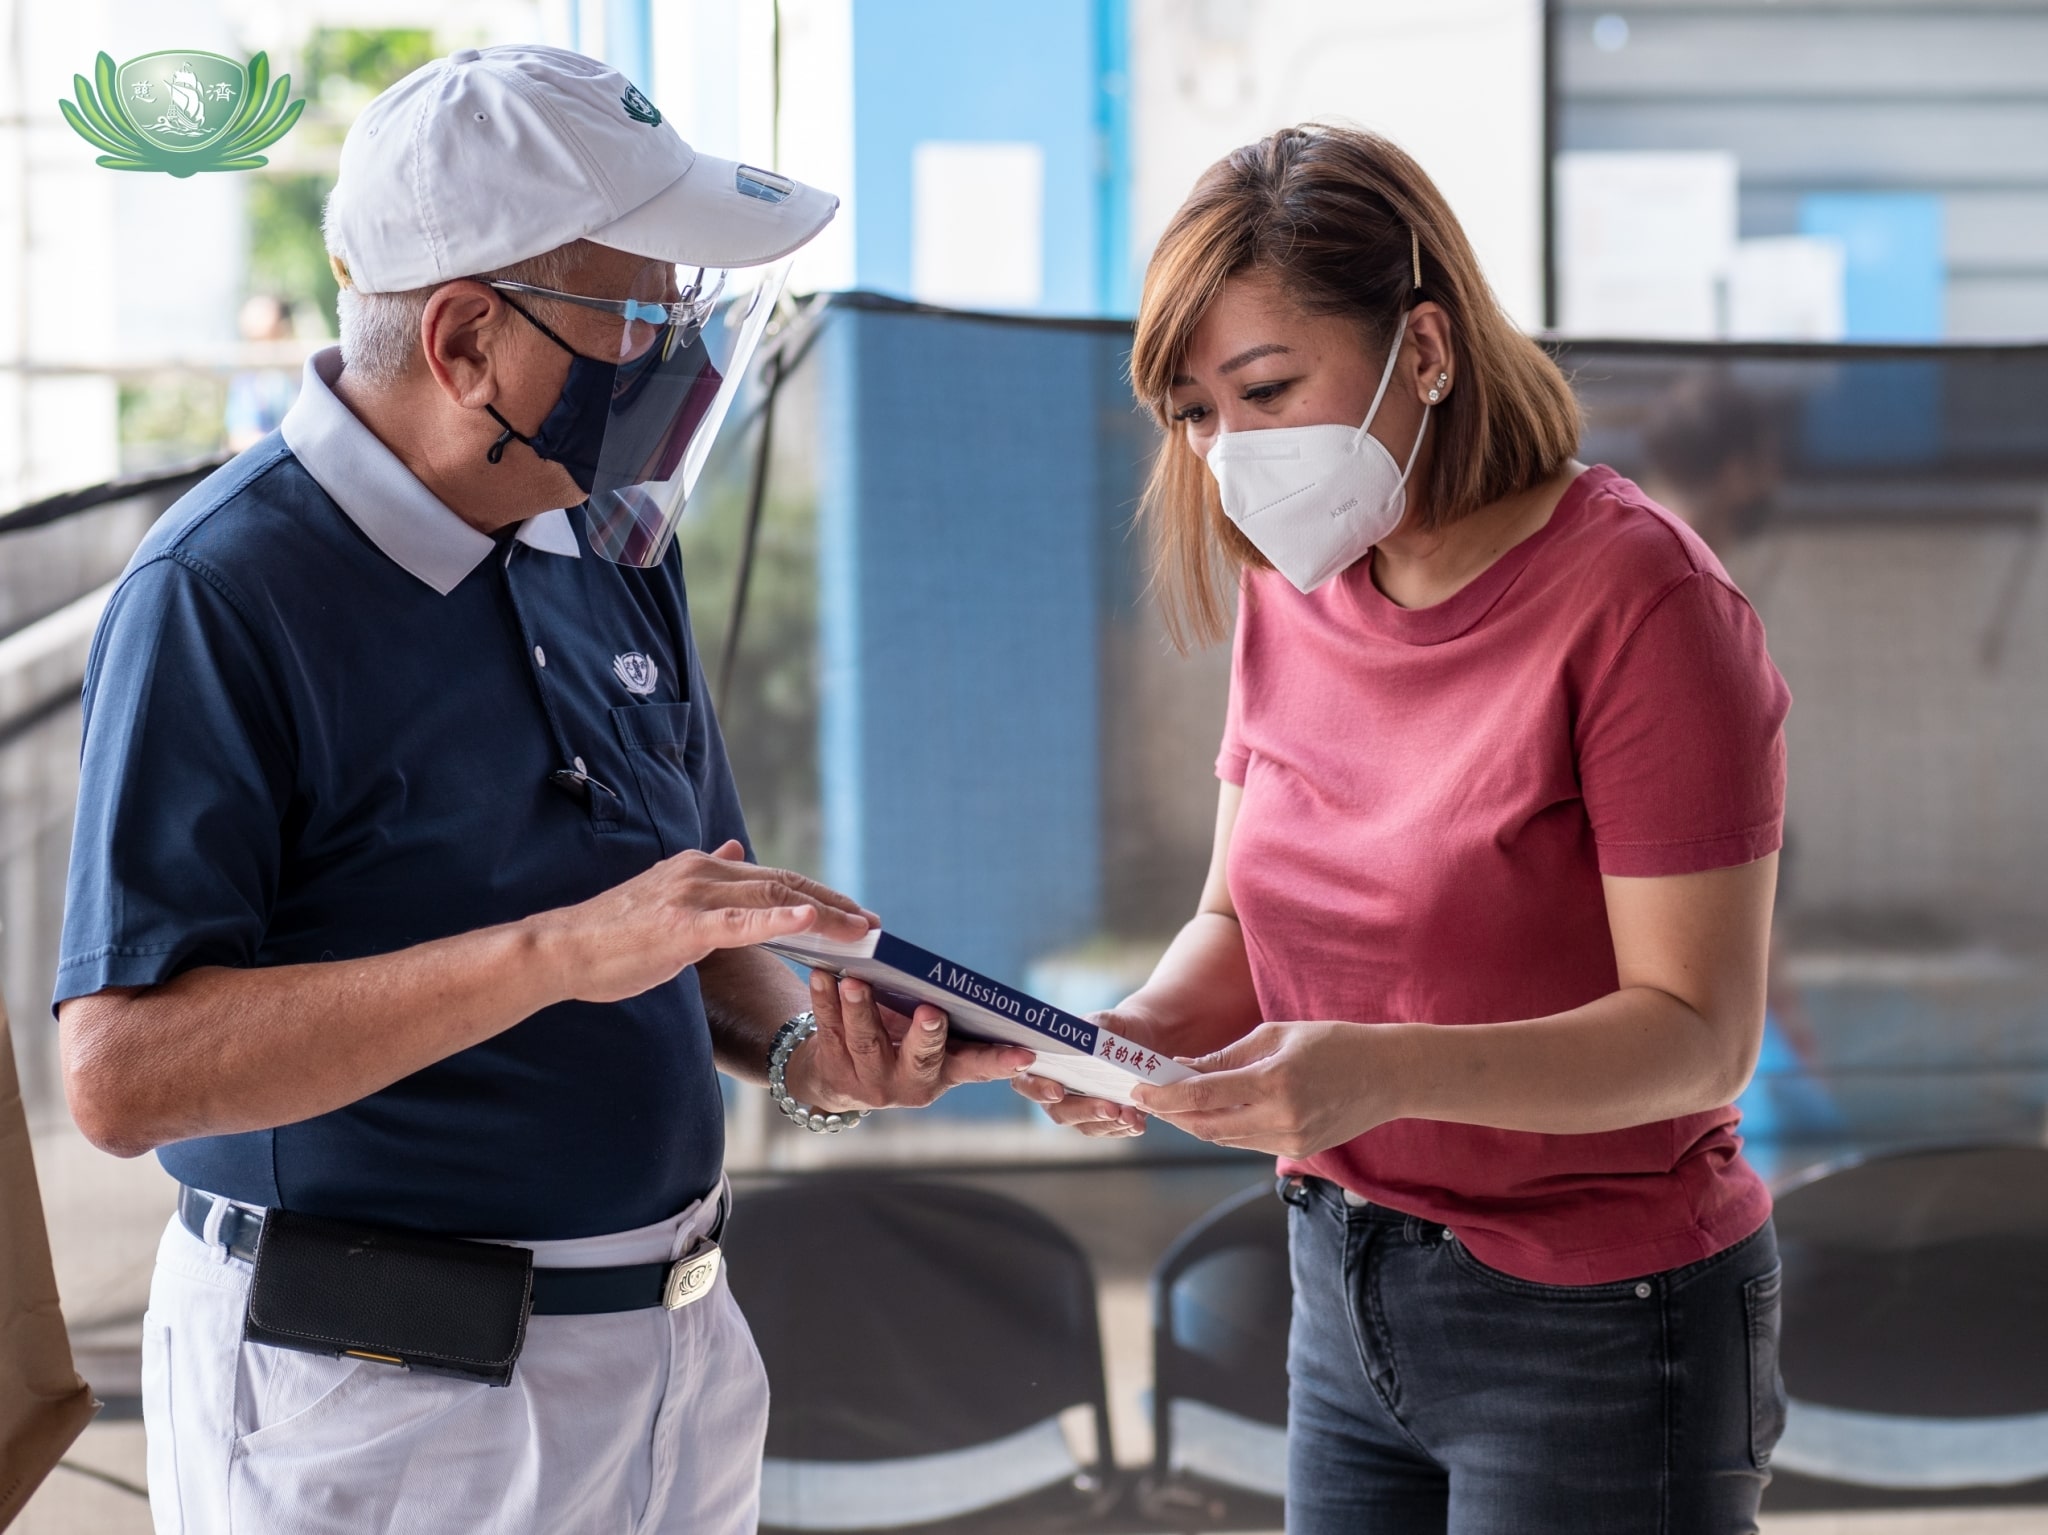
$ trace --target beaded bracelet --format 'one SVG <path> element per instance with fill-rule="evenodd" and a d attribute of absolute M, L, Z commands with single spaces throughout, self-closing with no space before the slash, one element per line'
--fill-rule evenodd
<path fill-rule="evenodd" d="M 813 1011 L 806 1011 L 787 1020 L 774 1035 L 768 1060 L 768 1090 L 778 1109 L 793 1122 L 811 1131 L 835 1133 L 857 1124 L 867 1114 L 867 1110 L 821 1113 L 798 1102 L 788 1092 L 786 1081 L 787 1063 L 794 1051 L 817 1031 L 818 1025 Z"/>

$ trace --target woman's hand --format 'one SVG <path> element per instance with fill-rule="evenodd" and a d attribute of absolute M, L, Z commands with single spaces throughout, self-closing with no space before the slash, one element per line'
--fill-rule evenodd
<path fill-rule="evenodd" d="M 1311 1156 L 1346 1142 L 1384 1122 L 1402 1116 L 1395 1090 L 1402 1074 L 1397 1049 L 1408 1031 L 1397 1025 L 1364 1026 L 1342 1022 L 1266 1022 L 1240 1040 L 1209 1055 L 1185 1062 L 1202 1074 L 1180 1083 L 1139 1086 L 1134 1096 L 1142 1109 L 1197 1137 L 1221 1145 L 1299 1158 Z"/>
<path fill-rule="evenodd" d="M 1142 1135 L 1146 1116 L 1140 1109 L 1075 1093 L 1048 1079 L 1023 1073 L 1011 1078 L 1014 1090 L 1042 1106 L 1050 1120 L 1091 1137 L 1108 1138 Z M 1111 1010 L 1089 1015 L 1088 1021 L 1130 1039 L 1156 1049 L 1154 1042 L 1146 1037 L 1151 1023 L 1138 1016 Z"/>

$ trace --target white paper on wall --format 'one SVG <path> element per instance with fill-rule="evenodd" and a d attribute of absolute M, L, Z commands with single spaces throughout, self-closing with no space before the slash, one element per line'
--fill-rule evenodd
<path fill-rule="evenodd" d="M 1131 0 L 1133 154 L 1132 259 L 1140 270 L 1161 232 L 1209 164 L 1289 123 L 1328 122 L 1365 128 L 1391 137 L 1419 161 L 1456 213 L 1497 296 L 1518 323 L 1532 330 L 1543 323 L 1543 6 L 1535 0 Z"/>
<path fill-rule="evenodd" d="M 1846 327 L 1844 294 L 1846 253 L 1842 242 L 1831 237 L 1797 235 L 1743 240 L 1736 245 L 1727 285 L 1727 336 L 1735 340 L 1834 342 L 1843 339 Z"/>
<path fill-rule="evenodd" d="M 1558 156 L 1556 175 L 1560 329 L 1583 336 L 1711 339 L 1722 332 L 1724 291 L 1737 243 L 1737 160 L 1721 151 L 1677 152 L 1574 151 Z"/>
<path fill-rule="evenodd" d="M 1043 255 L 1044 151 L 1038 143 L 923 141 L 913 148 L 913 295 L 921 301 L 955 307 L 1005 310 L 1033 308 L 1043 297 Z"/>

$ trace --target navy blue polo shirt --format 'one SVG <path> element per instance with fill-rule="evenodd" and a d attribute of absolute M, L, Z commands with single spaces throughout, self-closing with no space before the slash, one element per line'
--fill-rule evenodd
<path fill-rule="evenodd" d="M 301 397 L 279 430 L 194 489 L 156 524 L 126 571 L 98 628 L 86 676 L 82 772 L 56 1000 L 164 981 L 192 967 L 286 965 L 373 956 L 593 897 L 679 850 L 713 848 L 746 831 L 691 637 L 678 557 L 652 570 L 625 569 L 590 552 L 578 512 L 548 512 L 495 539 L 474 530 L 434 497 L 331 393 L 340 357 L 332 348 L 309 362 Z M 170 1144 L 158 1155 L 180 1181 L 244 1202 L 460 1235 L 555 1239 L 626 1230 L 667 1218 L 715 1186 L 724 1151 L 721 1103 L 695 969 L 627 1002 L 559 1004 L 356 1103 L 298 1124 Z M 549 775 L 578 768 L 612 793 L 569 794 Z"/>

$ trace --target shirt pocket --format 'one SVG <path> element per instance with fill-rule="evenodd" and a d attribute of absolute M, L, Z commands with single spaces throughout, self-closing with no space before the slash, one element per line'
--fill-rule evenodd
<path fill-rule="evenodd" d="M 664 857 L 688 850 L 701 850 L 702 825 L 693 770 L 689 727 L 691 704 L 687 701 L 618 706 L 611 710 L 614 727 Z"/>

